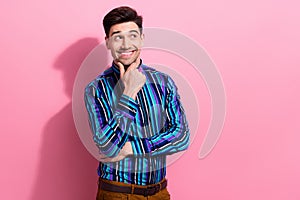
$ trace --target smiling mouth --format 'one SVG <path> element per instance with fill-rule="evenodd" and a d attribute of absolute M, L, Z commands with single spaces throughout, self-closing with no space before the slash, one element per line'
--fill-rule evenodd
<path fill-rule="evenodd" d="M 120 57 L 124 58 L 131 57 L 136 50 L 131 50 L 133 51 L 119 52 Z"/>
<path fill-rule="evenodd" d="M 131 52 L 125 52 L 121 53 L 121 55 L 128 56 L 133 54 L 133 51 L 129 51 Z"/>

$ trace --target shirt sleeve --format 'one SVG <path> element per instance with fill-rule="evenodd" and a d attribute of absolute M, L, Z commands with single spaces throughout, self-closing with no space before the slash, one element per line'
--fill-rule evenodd
<path fill-rule="evenodd" d="M 128 139 L 128 130 L 135 117 L 138 108 L 138 104 L 131 98 L 125 95 L 121 95 L 115 107 L 112 106 L 105 93 L 105 89 L 94 85 L 88 85 L 85 90 L 85 105 L 88 112 L 89 119 L 89 123 L 92 131 L 94 141 L 98 147 L 101 153 L 109 157 L 113 157 L 117 156 L 120 151 L 125 144 Z"/>
<path fill-rule="evenodd" d="M 177 91 L 177 88 L 174 82 L 171 78 L 168 78 L 167 88 L 166 103 L 167 126 L 165 130 L 149 138 L 138 138 L 136 137 L 131 141 L 133 149 L 134 155 L 143 155 L 148 154 L 154 156 L 164 154 L 172 154 L 181 151 L 186 150 L 189 144 L 190 133 L 184 110 L 180 101 L 180 97 Z"/>

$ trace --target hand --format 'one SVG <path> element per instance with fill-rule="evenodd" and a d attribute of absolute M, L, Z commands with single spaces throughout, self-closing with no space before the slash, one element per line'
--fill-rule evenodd
<path fill-rule="evenodd" d="M 118 155 L 117 156 L 112 158 L 108 157 L 107 157 L 103 155 L 100 156 L 100 161 L 103 163 L 112 162 L 116 162 L 122 160 L 126 157 L 130 155 L 133 155 L 133 152 L 131 142 L 126 142 L 122 149 L 120 151 Z"/>
<path fill-rule="evenodd" d="M 137 69 L 138 65 L 139 65 L 139 61 L 135 61 L 130 65 L 126 71 L 126 73 L 123 64 L 119 62 L 116 64 L 119 66 L 120 72 L 120 78 L 122 81 L 125 87 L 123 94 L 124 94 L 134 99 L 136 98 L 137 94 L 141 88 L 142 88 L 146 81 L 146 78 L 144 74 Z"/>

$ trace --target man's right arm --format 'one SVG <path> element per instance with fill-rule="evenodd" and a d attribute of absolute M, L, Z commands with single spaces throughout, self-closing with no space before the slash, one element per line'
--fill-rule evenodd
<path fill-rule="evenodd" d="M 127 141 L 128 139 L 128 130 L 135 117 L 138 108 L 138 104 L 134 100 L 128 96 L 123 94 L 120 98 L 115 108 L 112 108 L 107 97 L 108 96 L 104 94 L 105 88 L 98 88 L 102 86 L 104 87 L 105 83 L 102 82 L 97 88 L 95 85 L 89 85 L 85 90 L 85 102 L 86 108 L 88 112 L 90 125 L 93 134 L 93 138 L 101 153 L 108 157 L 113 157 L 117 156 L 120 151 Z"/>

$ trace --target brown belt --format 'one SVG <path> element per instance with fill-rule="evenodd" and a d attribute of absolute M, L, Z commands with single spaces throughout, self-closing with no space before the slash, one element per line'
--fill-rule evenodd
<path fill-rule="evenodd" d="M 128 186 L 122 186 L 111 183 L 109 182 L 111 181 L 103 181 L 100 177 L 99 182 L 99 189 L 105 190 L 106 191 L 122 193 L 133 194 L 142 195 L 146 197 L 146 196 L 150 196 L 155 194 L 160 191 L 166 188 L 167 186 L 167 180 L 165 179 L 159 183 L 147 186 L 139 186 L 131 184 L 128 184 Z"/>

